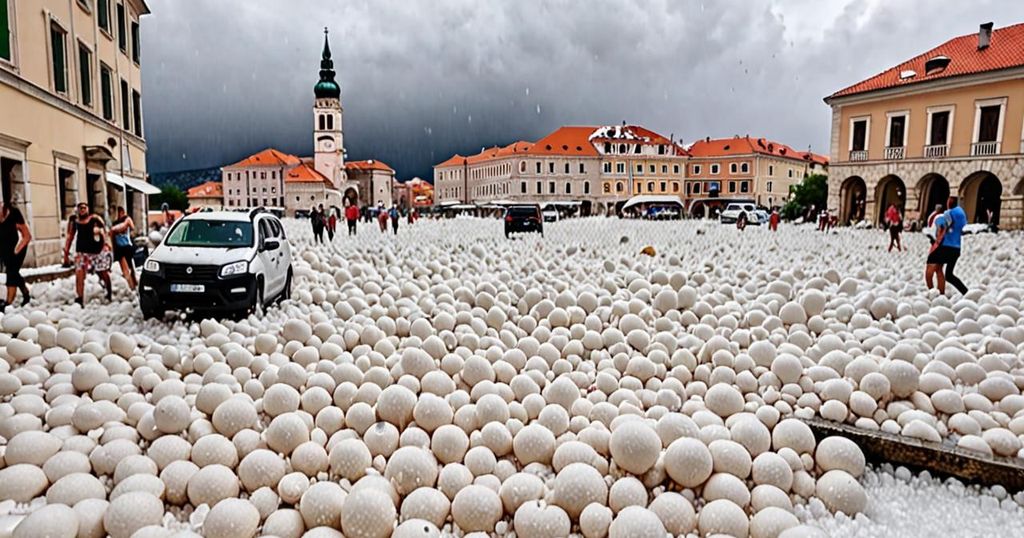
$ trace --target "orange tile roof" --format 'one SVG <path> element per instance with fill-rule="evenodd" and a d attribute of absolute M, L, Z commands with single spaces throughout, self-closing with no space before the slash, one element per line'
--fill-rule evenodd
<path fill-rule="evenodd" d="M 224 167 L 225 168 L 261 166 L 291 166 L 299 164 L 302 161 L 297 157 L 272 148 L 268 148 L 231 165 Z"/>
<path fill-rule="evenodd" d="M 787 145 L 762 138 L 752 138 L 745 136 L 739 137 L 716 139 L 704 139 L 696 141 L 689 149 L 689 154 L 694 157 L 723 157 L 737 155 L 747 155 L 756 153 L 800 160 L 806 160 L 805 156 L 806 152 L 797 151 Z"/>
<path fill-rule="evenodd" d="M 187 194 L 188 198 L 222 197 L 223 197 L 223 192 L 222 183 L 217 181 L 209 181 L 199 185 L 189 188 Z"/>
<path fill-rule="evenodd" d="M 518 141 L 503 147 L 496 146 L 484 150 L 477 154 L 466 158 L 468 164 L 475 164 L 481 162 L 485 162 L 492 159 L 496 159 L 506 157 L 517 154 L 526 154 L 534 144 L 526 141 Z"/>
<path fill-rule="evenodd" d="M 314 167 L 307 163 L 302 163 L 287 171 L 285 175 L 285 183 L 314 183 L 321 182 L 330 188 L 333 188 L 333 183 L 321 173 L 316 171 Z"/>
<path fill-rule="evenodd" d="M 956 37 L 924 53 L 863 81 L 833 93 L 828 99 L 870 92 L 890 88 L 907 86 L 935 80 L 1024 66 L 1024 23 L 992 30 L 990 45 L 986 48 L 978 50 L 978 32 Z M 951 60 L 945 69 L 929 75 L 926 71 L 925 64 L 928 60 L 943 55 Z M 914 71 L 915 75 L 909 78 L 901 78 L 901 73 Z"/>
<path fill-rule="evenodd" d="M 456 154 L 448 159 L 434 166 L 436 167 L 440 167 L 461 166 L 467 162 L 466 157 Z"/>
<path fill-rule="evenodd" d="M 378 160 L 370 159 L 371 160 L 355 161 L 349 161 L 345 163 L 346 170 L 356 170 L 361 171 L 376 170 L 394 173 L 394 170 L 384 162 Z"/>
<path fill-rule="evenodd" d="M 589 138 L 599 127 L 589 126 L 564 126 L 535 142 L 526 153 L 534 155 L 583 156 L 599 156 L 598 152 Z"/>

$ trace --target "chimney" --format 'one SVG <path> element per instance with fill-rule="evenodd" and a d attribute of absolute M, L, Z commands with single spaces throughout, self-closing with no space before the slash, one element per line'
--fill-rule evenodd
<path fill-rule="evenodd" d="M 980 25 L 978 37 L 978 50 L 983 50 L 989 47 L 991 39 L 993 24 L 991 21 Z"/>

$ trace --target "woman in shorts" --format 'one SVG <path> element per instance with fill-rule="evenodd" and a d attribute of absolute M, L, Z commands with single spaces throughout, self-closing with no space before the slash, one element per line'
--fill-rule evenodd
<path fill-rule="evenodd" d="M 132 235 L 135 230 L 134 222 L 123 207 L 117 206 L 116 211 L 117 216 L 111 229 L 113 248 L 113 261 L 119 264 L 130 289 L 135 290 L 137 286 L 134 269 L 134 246 L 132 240 Z"/>

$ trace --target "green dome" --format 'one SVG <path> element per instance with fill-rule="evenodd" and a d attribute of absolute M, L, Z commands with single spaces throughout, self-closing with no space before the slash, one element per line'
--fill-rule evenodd
<path fill-rule="evenodd" d="M 315 98 L 340 98 L 341 89 L 336 82 L 332 80 L 320 80 L 314 87 Z"/>
<path fill-rule="evenodd" d="M 314 87 L 315 97 L 319 99 L 324 98 L 331 98 L 340 99 L 340 87 L 335 80 L 335 73 L 327 36 L 327 29 L 325 28 L 324 46 L 321 59 L 320 80 Z"/>

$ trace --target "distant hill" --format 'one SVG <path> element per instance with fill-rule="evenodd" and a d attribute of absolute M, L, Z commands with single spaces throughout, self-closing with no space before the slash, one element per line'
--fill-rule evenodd
<path fill-rule="evenodd" d="M 149 178 L 149 182 L 157 187 L 161 187 L 165 185 L 173 185 L 184 191 L 190 188 L 208 181 L 221 181 L 221 174 L 219 166 L 211 168 L 150 174 Z"/>

